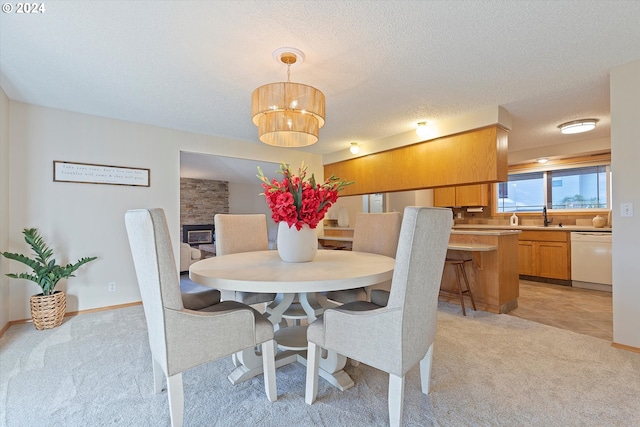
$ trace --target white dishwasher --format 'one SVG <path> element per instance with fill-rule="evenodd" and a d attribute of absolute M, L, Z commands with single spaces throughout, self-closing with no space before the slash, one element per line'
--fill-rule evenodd
<path fill-rule="evenodd" d="M 572 286 L 574 287 L 598 290 L 611 292 L 612 284 L 612 241 L 610 232 L 571 232 L 571 270 Z"/>

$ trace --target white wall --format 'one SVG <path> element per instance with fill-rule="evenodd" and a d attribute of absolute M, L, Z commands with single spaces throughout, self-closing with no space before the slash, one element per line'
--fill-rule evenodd
<path fill-rule="evenodd" d="M 140 301 L 124 225 L 124 212 L 130 208 L 159 207 L 165 209 L 176 254 L 179 235 L 179 150 L 282 163 L 300 164 L 303 160 L 316 176 L 323 177 L 321 156 L 293 150 L 286 150 L 259 144 L 190 133 L 46 108 L 10 101 L 9 172 L 2 168 L 2 176 L 9 175 L 10 206 L 8 210 L 9 246 L 12 251 L 23 252 L 28 251 L 20 231 L 26 227 L 37 227 L 46 240 L 59 255 L 58 262 L 74 261 L 81 256 L 99 256 L 98 260 L 82 267 L 75 278 L 71 278 L 60 287 L 68 293 L 68 311 L 73 311 Z M 150 188 L 52 182 L 52 165 L 54 160 L 60 160 L 120 166 L 151 168 L 151 184 Z M 29 298 L 39 288 L 23 280 L 10 279 L 9 284 L 9 321 L 29 318 Z M 108 282 L 117 282 L 117 292 L 108 292 Z M 12 262 L 11 269 L 20 267 Z"/>
<path fill-rule="evenodd" d="M 339 197 L 337 201 L 328 211 L 325 217 L 326 218 L 338 219 L 338 211 L 341 207 L 345 207 L 349 214 L 349 227 L 353 228 L 356 213 L 362 212 L 362 195 L 352 196 Z"/>
<path fill-rule="evenodd" d="M 433 189 L 427 189 L 423 190 L 417 190 L 415 196 L 415 202 L 416 206 L 422 206 L 433 207 L 433 203 L 434 193 Z"/>
<path fill-rule="evenodd" d="M 613 197 L 616 202 L 613 208 L 613 315 L 614 327 L 613 334 L 614 342 L 640 349 L 640 264 L 637 259 L 640 242 L 640 193 L 638 189 L 640 154 L 640 130 L 638 126 L 640 115 L 640 60 L 636 62 L 612 69 L 610 75 L 612 169 Z M 620 203 L 634 203 L 634 217 L 620 217 Z"/>
<path fill-rule="evenodd" d="M 403 213 L 406 206 L 433 206 L 433 190 L 431 189 L 413 191 L 386 193 L 386 203 L 385 212 L 397 211 Z M 327 217 L 337 219 L 338 211 L 341 207 L 346 207 L 349 213 L 350 225 L 348 226 L 353 227 L 356 213 L 363 211 L 363 195 L 339 197 L 338 201 L 329 209 Z"/>
<path fill-rule="evenodd" d="M 267 217 L 267 223 L 269 227 L 275 223 L 271 218 L 271 212 L 265 200 L 265 196 L 261 195 L 264 191 L 256 177 L 256 184 L 248 184 L 229 182 L 229 213 L 233 214 L 256 213 L 264 213 Z"/>
<path fill-rule="evenodd" d="M 0 251 L 5 251 L 9 249 L 9 180 L 10 176 L 9 165 L 9 141 L 10 119 L 10 103 L 8 98 L 2 89 L 0 89 Z M 9 293 L 9 279 L 4 275 L 9 272 L 8 267 L 9 261 L 0 256 L 0 331 L 8 323 L 10 302 Z"/>

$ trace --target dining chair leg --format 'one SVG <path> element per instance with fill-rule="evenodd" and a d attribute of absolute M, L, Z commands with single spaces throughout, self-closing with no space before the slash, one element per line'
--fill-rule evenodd
<path fill-rule="evenodd" d="M 420 362 L 420 369 L 421 385 L 422 393 L 426 395 L 429 393 L 430 388 L 431 368 L 432 368 L 433 350 L 434 344 L 431 344 L 424 358 Z"/>
<path fill-rule="evenodd" d="M 152 368 L 154 384 L 154 393 L 157 394 L 161 392 L 162 390 L 163 381 L 165 377 L 164 373 L 159 363 L 152 357 Z"/>
<path fill-rule="evenodd" d="M 167 385 L 169 406 L 171 423 L 171 427 L 182 427 L 183 423 L 184 399 L 182 373 L 177 373 L 177 374 L 167 377 Z"/>
<path fill-rule="evenodd" d="M 307 360 L 306 387 L 305 396 L 305 402 L 308 404 L 312 404 L 315 400 L 317 396 L 320 354 L 321 348 L 316 344 L 308 341 Z"/>
<path fill-rule="evenodd" d="M 389 373 L 388 407 L 389 409 L 389 418 L 390 426 L 400 426 L 402 423 L 403 403 L 404 397 L 404 376 L 400 377 Z"/>
<path fill-rule="evenodd" d="M 266 395 L 269 401 L 274 402 L 277 400 L 277 388 L 276 384 L 275 361 L 274 340 L 270 340 L 262 344 L 263 371 Z"/>

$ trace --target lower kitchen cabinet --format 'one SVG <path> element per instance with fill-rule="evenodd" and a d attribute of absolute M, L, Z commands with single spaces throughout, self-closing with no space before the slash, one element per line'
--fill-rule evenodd
<path fill-rule="evenodd" d="M 535 276 L 554 279 L 571 280 L 570 249 L 570 241 L 568 232 L 556 231 L 523 231 L 519 236 L 518 250 L 519 270 L 519 275 Z"/>
<path fill-rule="evenodd" d="M 522 275 L 534 276 L 536 272 L 534 257 L 534 242 L 530 241 L 518 241 L 518 266 L 519 274 Z"/>

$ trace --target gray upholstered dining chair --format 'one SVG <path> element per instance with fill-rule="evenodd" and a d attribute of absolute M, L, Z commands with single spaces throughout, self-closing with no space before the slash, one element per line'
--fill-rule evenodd
<path fill-rule="evenodd" d="M 305 402 L 312 404 L 317 397 L 318 371 L 321 349 L 333 350 L 338 353 L 389 373 L 388 405 L 391 425 L 400 425 L 402 421 L 405 374 L 420 361 L 421 391 L 428 395 L 434 341 L 436 332 L 436 319 L 439 288 L 451 229 L 451 210 L 439 208 L 407 207 L 404 212 L 392 282 L 390 297 L 387 306 L 381 307 L 369 302 L 358 301 L 327 310 L 307 328 L 308 356 Z"/>
<path fill-rule="evenodd" d="M 162 389 L 163 375 L 166 379 L 171 422 L 171 426 L 181 426 L 183 421 L 184 401 L 182 372 L 205 363 L 225 357 L 242 350 L 262 344 L 265 388 L 268 399 L 273 402 L 277 399 L 275 370 L 273 325 L 260 313 L 246 305 L 231 301 L 208 306 L 207 312 L 185 309 L 178 284 L 179 280 L 165 215 L 162 209 L 128 210 L 125 215 L 125 223 L 146 319 L 151 351 L 155 393 L 159 393 Z"/>
<path fill-rule="evenodd" d="M 246 252 L 261 251 L 269 249 L 266 214 L 215 214 L 214 221 L 216 236 L 216 255 L 219 256 L 230 254 Z M 222 300 L 234 300 L 248 305 L 269 302 L 273 301 L 277 295 L 273 293 L 258 293 L 223 290 L 221 293 Z"/>
<path fill-rule="evenodd" d="M 392 212 L 388 213 L 358 213 L 355 219 L 352 248 L 353 251 L 373 253 L 390 257 L 395 258 L 397 249 L 402 217 L 401 213 L 397 212 Z M 326 296 L 330 299 L 342 303 L 347 303 L 360 300 L 370 300 L 373 290 L 384 290 L 389 292 L 391 281 L 381 283 L 364 288 L 351 289 L 327 292 Z"/>

